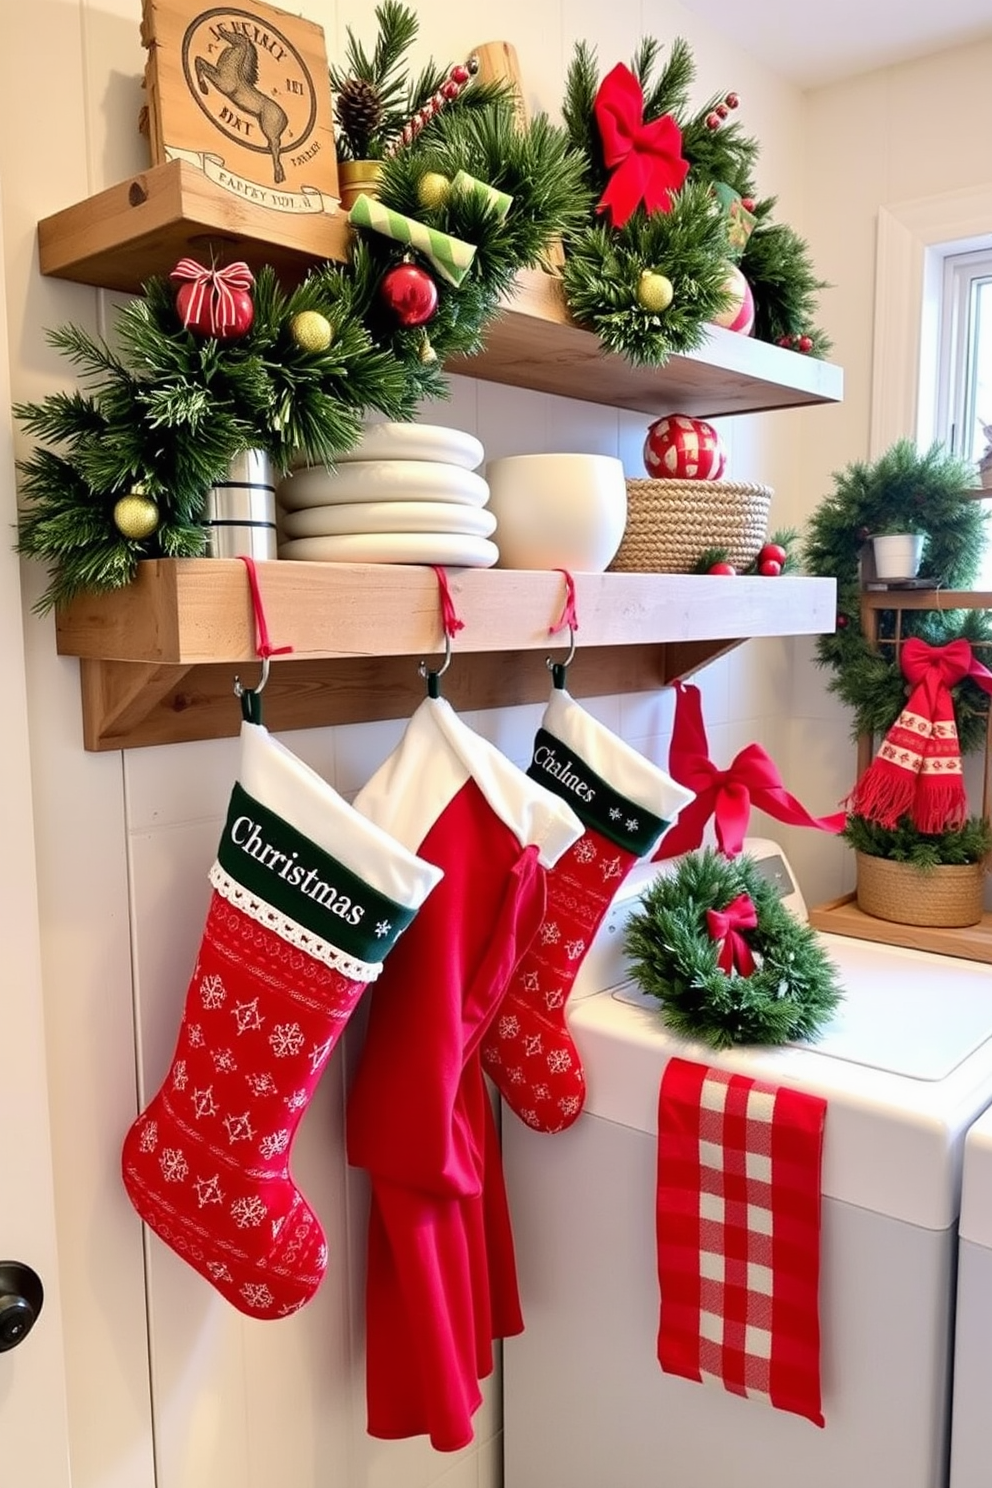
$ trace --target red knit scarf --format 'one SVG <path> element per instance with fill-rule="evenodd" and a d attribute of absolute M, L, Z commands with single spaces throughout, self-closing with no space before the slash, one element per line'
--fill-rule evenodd
<path fill-rule="evenodd" d="M 905 706 L 848 800 L 851 811 L 892 830 L 907 813 L 921 832 L 934 835 L 962 825 L 968 813 L 951 688 L 968 676 L 985 691 L 992 693 L 992 674 L 974 657 L 970 643 L 962 638 L 938 648 L 914 637 L 903 644 L 900 657 L 901 670 L 913 689 Z"/>

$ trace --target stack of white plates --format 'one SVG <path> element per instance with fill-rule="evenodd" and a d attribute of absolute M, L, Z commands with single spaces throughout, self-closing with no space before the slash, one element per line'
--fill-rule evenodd
<path fill-rule="evenodd" d="M 281 509 L 279 558 L 315 561 L 427 564 L 488 567 L 498 562 L 499 550 L 489 539 L 496 526 L 496 516 L 486 508 L 490 492 L 486 480 L 474 471 L 485 455 L 480 441 L 467 433 L 438 426 L 385 423 L 369 427 L 359 445 L 332 470 L 313 466 L 291 472 L 278 487 L 277 499 Z"/>

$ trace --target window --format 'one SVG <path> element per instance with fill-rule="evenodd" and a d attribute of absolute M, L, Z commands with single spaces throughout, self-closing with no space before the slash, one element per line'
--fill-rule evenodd
<path fill-rule="evenodd" d="M 943 256 L 938 309 L 938 351 L 934 390 L 934 436 L 964 459 L 977 465 L 986 451 L 992 448 L 992 245 L 967 252 L 951 252 Z M 992 590 L 992 555 L 987 548 L 978 587 Z M 985 507 L 992 510 L 992 488 Z"/>

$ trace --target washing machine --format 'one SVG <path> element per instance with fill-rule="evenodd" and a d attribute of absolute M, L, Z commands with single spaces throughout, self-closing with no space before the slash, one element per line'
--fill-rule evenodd
<path fill-rule="evenodd" d="M 845 997 L 817 1044 L 714 1051 L 668 1032 L 655 1000 L 642 995 L 628 979 L 622 952 L 623 925 L 654 868 L 639 868 L 614 902 L 574 988 L 569 1023 L 587 1072 L 587 1105 L 575 1126 L 555 1136 L 534 1133 L 507 1112 L 503 1124 L 505 1161 L 526 1330 L 504 1348 L 505 1488 L 910 1488 L 947 1488 L 949 1399 L 962 1160 L 966 1132 L 992 1101 L 992 976 L 987 965 L 828 935 L 822 938 L 839 971 Z M 662 1372 L 655 1356 L 659 1311 L 655 1230 L 658 1092 L 663 1067 L 675 1055 L 824 1096 L 828 1102 L 823 1146 L 820 1311 L 824 1427 L 762 1403 Z M 796 914 L 806 912 L 786 858 L 774 843 L 751 841 L 746 845 Z"/>
<path fill-rule="evenodd" d="M 965 1143 L 960 1221 L 951 1439 L 951 1488 L 987 1488 L 992 1480 L 992 1455 L 989 1444 L 989 1413 L 992 1400 L 992 1110 L 973 1124 Z"/>

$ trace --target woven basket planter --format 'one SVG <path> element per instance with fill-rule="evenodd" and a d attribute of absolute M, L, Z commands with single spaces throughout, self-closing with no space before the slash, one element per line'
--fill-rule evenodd
<path fill-rule="evenodd" d="M 964 927 L 976 924 L 982 919 L 985 865 L 981 863 L 965 865 L 944 865 L 925 872 L 909 864 L 858 853 L 857 858 L 857 902 L 860 909 L 869 915 L 899 924 L 945 928 Z"/>
<path fill-rule="evenodd" d="M 670 573 L 692 573 L 708 549 L 725 550 L 729 562 L 740 571 L 755 560 L 766 539 L 772 489 L 761 484 L 720 481 L 628 479 L 626 483 L 628 509 L 626 526 L 619 550 L 609 567 L 611 571 Z"/>

